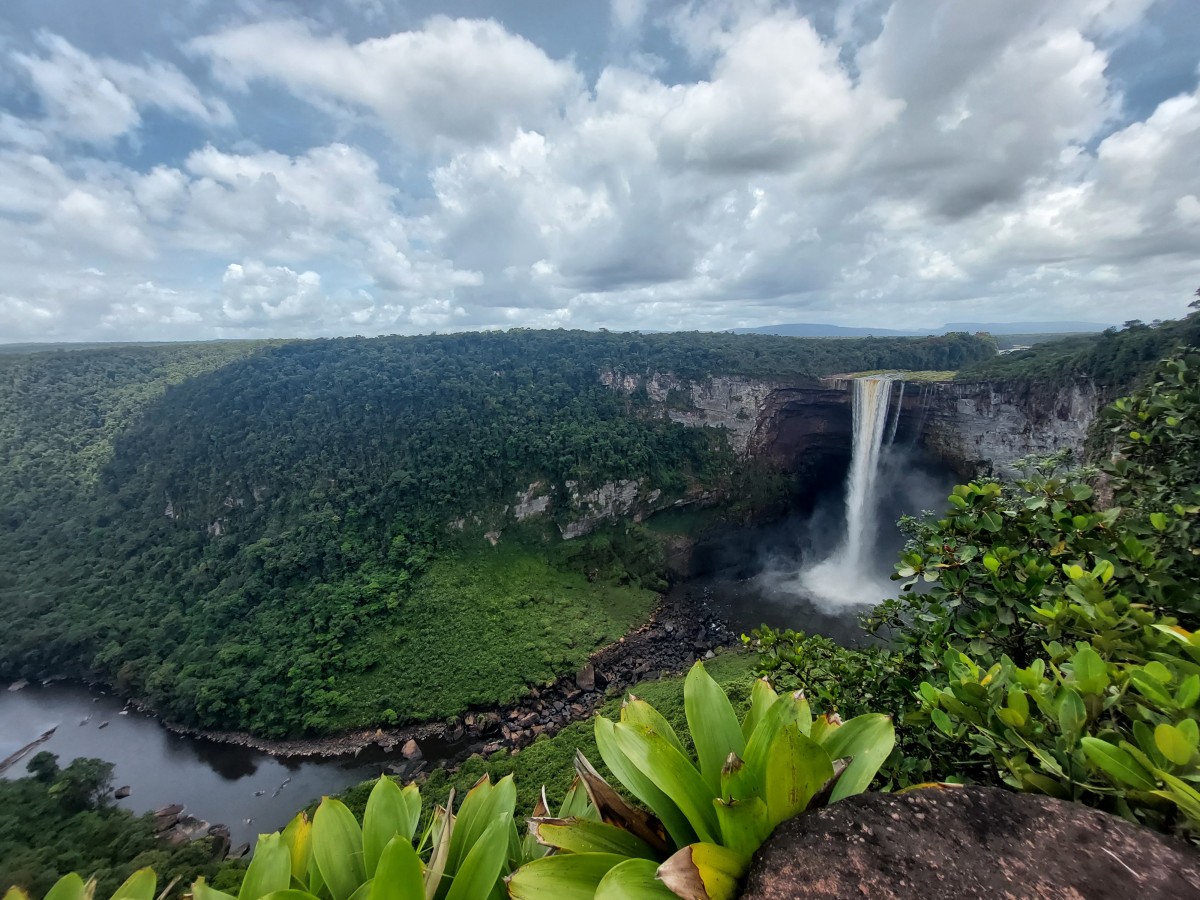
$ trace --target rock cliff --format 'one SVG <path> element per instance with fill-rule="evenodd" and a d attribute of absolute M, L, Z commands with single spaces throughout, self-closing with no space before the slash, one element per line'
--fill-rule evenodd
<path fill-rule="evenodd" d="M 1102 398 L 1092 381 L 1082 380 L 1062 388 L 1041 390 L 990 383 L 953 382 L 935 384 L 921 429 L 920 441 L 929 450 L 964 475 L 972 475 L 979 471 L 1000 475 L 1006 474 L 1017 459 L 1032 455 L 1045 455 L 1064 448 L 1071 449 L 1077 456 L 1082 455 L 1089 430 L 1102 405 Z"/>

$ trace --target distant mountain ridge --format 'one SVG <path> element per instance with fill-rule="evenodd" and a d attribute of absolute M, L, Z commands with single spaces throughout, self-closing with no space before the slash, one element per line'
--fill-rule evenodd
<path fill-rule="evenodd" d="M 1111 326 L 1092 322 L 1052 321 L 1046 322 L 983 323 L 949 323 L 933 330 L 899 330 L 880 328 L 841 326 L 815 323 L 790 323 L 731 329 L 734 334 L 766 334 L 797 337 L 921 336 L 954 332 L 986 332 L 999 335 L 1017 334 L 1084 333 L 1100 332 Z"/>

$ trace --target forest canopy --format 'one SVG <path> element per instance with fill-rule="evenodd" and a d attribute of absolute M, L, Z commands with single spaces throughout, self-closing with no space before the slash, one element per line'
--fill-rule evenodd
<path fill-rule="evenodd" d="M 733 457 L 721 429 L 690 429 L 648 412 L 646 392 L 622 393 L 605 386 L 600 375 L 669 372 L 693 380 L 716 373 L 796 379 L 864 369 L 953 369 L 995 354 L 990 337 L 955 334 L 931 338 L 799 339 L 753 335 L 517 332 L 236 344 L 166 345 L 0 356 L 0 592 L 0 677 L 64 675 L 104 679 L 184 724 L 286 735 L 453 714 L 468 704 L 502 701 L 575 665 L 648 614 L 658 582 L 643 561 L 644 542 L 623 526 L 604 540 L 602 578 L 584 572 L 577 552 L 559 544 L 554 520 L 516 531 L 494 550 L 481 538 L 506 505 L 535 481 L 560 494 L 625 479 L 642 480 L 673 498 L 729 478 Z M 466 534 L 446 528 L 458 519 Z"/>

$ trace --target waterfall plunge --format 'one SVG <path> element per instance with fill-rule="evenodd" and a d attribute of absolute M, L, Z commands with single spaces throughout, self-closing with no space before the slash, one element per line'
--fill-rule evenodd
<path fill-rule="evenodd" d="M 891 593 L 890 584 L 872 573 L 870 553 L 877 530 L 878 482 L 879 463 L 887 427 L 893 380 L 890 376 L 859 377 L 853 381 L 853 444 L 851 465 L 847 480 L 846 505 L 846 534 L 839 548 L 830 557 L 802 572 L 799 579 L 801 589 L 823 605 L 833 608 L 869 605 L 877 602 Z"/>

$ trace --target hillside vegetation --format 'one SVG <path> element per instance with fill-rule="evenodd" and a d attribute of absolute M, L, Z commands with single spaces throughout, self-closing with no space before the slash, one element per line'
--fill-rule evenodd
<path fill-rule="evenodd" d="M 1029 349 L 991 357 L 962 367 L 958 375 L 959 380 L 1001 380 L 1028 386 L 1053 387 L 1068 384 L 1080 378 L 1093 379 L 1110 398 L 1136 386 L 1152 372 L 1157 362 L 1182 348 L 1200 344 L 1200 316 L 1194 316 L 1152 324 L 1130 321 L 1122 330 L 1110 329 L 1100 333 L 1074 336 L 1039 344 Z"/>
<path fill-rule="evenodd" d="M 670 498 L 728 482 L 734 458 L 720 429 L 690 429 L 652 415 L 644 391 L 628 396 L 605 387 L 599 374 L 668 371 L 693 379 L 716 373 L 791 377 L 870 368 L 951 369 L 994 354 L 991 339 L 963 334 L 924 339 L 804 340 L 758 336 L 511 331 L 506 333 L 101 350 L 9 356 L 0 361 L 0 428 L 5 429 L 0 502 L 0 677 L 64 675 L 102 678 L 185 724 L 291 735 L 452 714 L 468 703 L 502 700 L 569 668 L 647 614 L 659 583 L 650 540 L 636 528 L 621 526 L 586 543 L 561 544 L 556 527 L 567 513 L 562 508 L 490 545 L 483 533 L 505 525 L 503 511 L 535 480 L 561 496 L 621 479 L 641 479 Z"/>

